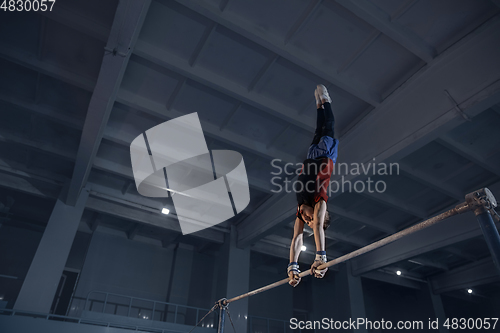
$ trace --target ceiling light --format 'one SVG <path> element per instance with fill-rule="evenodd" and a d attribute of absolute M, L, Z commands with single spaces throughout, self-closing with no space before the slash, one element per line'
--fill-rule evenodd
<path fill-rule="evenodd" d="M 472 289 L 468 289 L 467 291 L 470 295 L 471 293 L 472 295 L 473 291 Z"/>
<path fill-rule="evenodd" d="M 168 215 L 170 211 L 169 209 L 165 208 L 163 208 L 161 212 L 163 214 Z"/>
<path fill-rule="evenodd" d="M 307 247 L 306 249 L 306 246 L 303 245 L 301 248 L 301 251 L 306 251 Z"/>
<path fill-rule="evenodd" d="M 395 272 L 397 273 L 396 274 L 399 276 L 403 273 L 399 270 Z"/>

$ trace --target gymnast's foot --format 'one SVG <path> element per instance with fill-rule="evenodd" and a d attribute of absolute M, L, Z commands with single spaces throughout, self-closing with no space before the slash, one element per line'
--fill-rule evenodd
<path fill-rule="evenodd" d="M 320 84 L 321 85 L 317 85 L 315 92 L 316 103 L 318 108 L 322 107 L 323 104 L 329 102 L 327 103 L 331 103 L 331 99 L 328 93 L 327 89 L 324 85 Z"/>

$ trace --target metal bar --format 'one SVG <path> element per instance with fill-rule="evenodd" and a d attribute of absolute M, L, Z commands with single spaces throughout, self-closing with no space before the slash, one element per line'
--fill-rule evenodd
<path fill-rule="evenodd" d="M 492 258 L 495 265 L 500 273 L 500 238 L 499 233 L 496 227 L 492 217 L 489 211 L 485 211 L 477 215 L 477 219 L 479 223 L 484 236 L 486 242 L 491 253 Z"/>
<path fill-rule="evenodd" d="M 452 216 L 460 214 L 470 210 L 471 208 L 467 202 L 459 204 L 452 209 L 417 224 L 364 247 L 328 262 L 318 267 L 318 270 L 333 266 L 383 246 L 408 235 L 431 226 Z M 288 283 L 288 278 L 284 279 L 263 287 L 224 301 L 226 305 L 230 303 L 274 288 L 281 285 Z M 310 269 L 299 274 L 302 278 L 311 274 Z"/>

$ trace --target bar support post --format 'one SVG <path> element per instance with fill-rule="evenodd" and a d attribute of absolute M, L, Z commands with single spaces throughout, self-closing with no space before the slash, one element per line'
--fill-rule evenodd
<path fill-rule="evenodd" d="M 473 211 L 476 216 L 495 265 L 498 271 L 500 272 L 500 236 L 492 216 L 492 212 L 498 219 L 498 216 L 494 209 L 497 207 L 497 201 L 491 192 L 487 187 L 468 194 L 466 196 L 466 201 Z"/>
<path fill-rule="evenodd" d="M 485 211 L 476 216 L 491 254 L 493 261 L 500 274 L 500 236 L 492 217 L 489 211 Z"/>
<path fill-rule="evenodd" d="M 225 313 L 227 306 L 225 303 L 226 298 L 225 300 L 225 298 L 218 302 L 219 304 L 219 318 L 218 333 L 224 333 L 225 317 Z"/>

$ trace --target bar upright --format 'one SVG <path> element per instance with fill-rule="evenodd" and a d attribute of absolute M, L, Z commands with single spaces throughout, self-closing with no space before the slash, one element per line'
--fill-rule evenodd
<path fill-rule="evenodd" d="M 485 211 L 476 216 L 491 254 L 493 261 L 499 272 L 500 272 L 500 236 L 492 217 L 489 211 Z"/>

